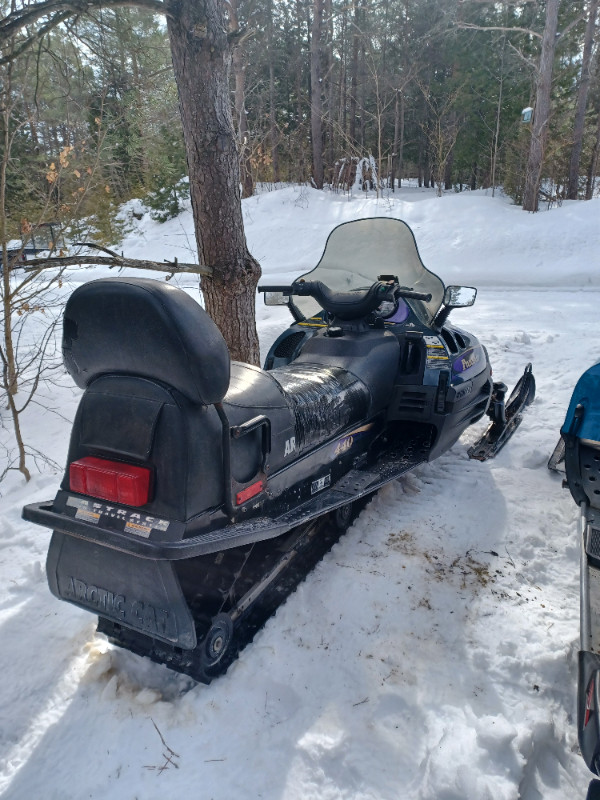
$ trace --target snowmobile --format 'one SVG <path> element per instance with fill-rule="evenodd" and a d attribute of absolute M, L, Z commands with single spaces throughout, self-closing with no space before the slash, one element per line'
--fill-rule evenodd
<path fill-rule="evenodd" d="M 550 459 L 549 468 L 565 474 L 563 485 L 567 487 L 580 509 L 579 527 L 580 557 L 580 650 L 578 656 L 577 718 L 579 745 L 586 764 L 593 773 L 600 776 L 600 402 L 600 362 L 586 371 L 576 384 L 561 432 L 561 438 Z M 596 792 L 595 797 L 600 797 L 597 782 L 593 782 Z"/>
<path fill-rule="evenodd" d="M 53 595 L 99 615 L 98 630 L 113 642 L 207 683 L 226 669 L 241 648 L 347 527 L 355 510 L 379 487 L 447 451 L 467 427 L 489 414 L 489 428 L 470 451 L 479 460 L 494 455 L 514 431 L 536 390 L 530 364 L 507 402 L 505 384 L 493 383 L 487 352 L 474 336 L 447 323 L 450 310 L 474 304 L 476 289 L 448 285 L 423 266 L 412 231 L 403 221 L 374 217 L 343 224 L 332 231 L 317 267 L 287 286 L 261 286 L 267 303 L 288 305 L 294 320 L 272 345 L 263 368 L 232 362 L 220 331 L 198 303 L 180 289 L 149 279 L 121 278 L 94 280 L 75 289 L 64 311 L 63 353 L 66 369 L 84 392 L 75 418 L 63 481 L 54 500 L 25 506 L 24 518 L 53 529 L 47 560 L 48 582 Z"/>

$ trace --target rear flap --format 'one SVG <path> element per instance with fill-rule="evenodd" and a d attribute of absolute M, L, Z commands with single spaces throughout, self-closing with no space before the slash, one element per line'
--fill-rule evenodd
<path fill-rule="evenodd" d="M 193 649 L 197 643 L 195 627 L 190 610 L 186 602 L 172 562 L 146 559 L 88 542 L 54 531 L 47 558 L 47 573 L 50 589 L 55 596 L 148 636 L 185 649 Z"/>

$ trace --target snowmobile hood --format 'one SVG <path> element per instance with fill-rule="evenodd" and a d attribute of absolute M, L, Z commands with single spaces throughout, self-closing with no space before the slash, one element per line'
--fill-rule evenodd
<path fill-rule="evenodd" d="M 409 226 L 401 220 L 388 218 L 368 218 L 341 224 L 336 227 L 328 237 L 322 257 L 315 268 L 301 277 L 313 281 L 319 280 L 333 291 L 346 291 L 369 288 L 381 275 L 397 276 L 400 286 L 431 295 L 431 301 L 406 300 L 420 320 L 427 326 L 431 325 L 443 302 L 445 286 L 440 278 L 425 267 L 420 257 L 414 235 Z M 295 297 L 294 302 L 307 319 L 321 309 L 312 297 Z"/>

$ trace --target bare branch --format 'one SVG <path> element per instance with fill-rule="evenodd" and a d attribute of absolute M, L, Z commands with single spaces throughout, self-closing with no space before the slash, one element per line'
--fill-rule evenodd
<path fill-rule="evenodd" d="M 91 264 L 104 265 L 110 268 L 129 268 L 165 272 L 173 274 L 184 273 L 190 273 L 208 276 L 213 275 L 213 270 L 210 266 L 178 262 L 178 260 L 160 262 L 122 257 L 115 255 L 111 257 L 82 254 L 73 256 L 34 259 L 27 261 L 24 267 L 24 271 L 38 273 L 44 269 L 77 265 Z"/>
<path fill-rule="evenodd" d="M 564 29 L 564 30 L 559 33 L 557 37 L 557 42 L 560 42 L 567 34 L 571 29 L 577 25 L 586 18 L 585 14 L 581 14 L 571 21 Z"/>
<path fill-rule="evenodd" d="M 458 22 L 457 27 L 461 29 L 470 30 L 488 31 L 515 32 L 525 33 L 541 40 L 542 39 L 542 35 L 532 29 L 515 26 L 516 27 L 492 26 L 481 26 L 465 22 Z"/>
<path fill-rule="evenodd" d="M 529 58 L 520 50 L 516 47 L 509 41 L 507 43 L 509 48 L 514 51 L 515 54 L 521 59 L 531 68 L 535 70 L 537 69 L 537 65 L 533 59 Z"/>
<path fill-rule="evenodd" d="M 0 66 L 12 62 L 43 39 L 49 32 L 72 15 L 70 11 L 64 11 L 61 13 L 57 14 L 47 23 L 40 28 L 33 34 L 25 39 L 21 45 L 11 50 L 10 54 L 0 59 Z M 12 36 L 16 31 L 5 33 L 0 26 L 0 44 L 4 40 Z"/>
<path fill-rule="evenodd" d="M 47 0 L 46 1 L 28 6 L 22 9 L 12 12 L 0 20 L 0 46 L 28 26 L 38 22 L 45 17 L 49 17 L 48 21 L 32 33 L 28 34 L 21 44 L 0 60 L 0 65 L 6 64 L 13 61 L 37 43 L 42 41 L 47 34 L 70 17 L 77 17 L 83 14 L 88 14 L 95 8 L 111 8 L 126 7 L 143 8 L 157 14 L 166 14 L 164 3 L 158 0 Z"/>
<path fill-rule="evenodd" d="M 7 38 L 15 33 L 47 16 L 61 12 L 70 15 L 78 15 L 86 13 L 95 8 L 137 7 L 144 8 L 159 14 L 166 14 L 164 3 L 159 0 L 44 0 L 44 2 L 35 3 L 10 13 L 0 21 L 0 40 Z"/>

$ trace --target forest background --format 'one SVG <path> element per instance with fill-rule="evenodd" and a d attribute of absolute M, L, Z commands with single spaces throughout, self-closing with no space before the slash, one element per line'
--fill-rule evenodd
<path fill-rule="evenodd" d="M 550 201 L 591 196 L 598 167 L 600 128 L 600 71 L 595 44 L 597 1 L 491 3 L 471 0 L 232 0 L 227 7 L 233 58 L 231 90 L 244 196 L 251 194 L 256 183 L 305 182 L 342 191 L 354 186 L 375 191 L 392 190 L 408 176 L 440 191 L 499 187 L 522 204 L 533 130 L 532 122 L 522 122 L 522 109 L 535 106 L 542 70 L 543 35 L 553 3 L 558 15 L 551 62 L 551 114 L 546 124 L 540 198 Z M 106 245 L 120 239 L 115 215 L 121 202 L 141 196 L 162 220 L 175 215 L 189 190 L 184 141 L 164 17 L 142 8 L 89 8 L 88 12 L 68 16 L 14 59 L 15 41 L 4 40 L 1 86 L 0 152 L 5 161 L 5 238 L 18 238 L 29 225 L 51 220 Z M 576 181 L 568 183 L 575 149 L 577 158 Z"/>

